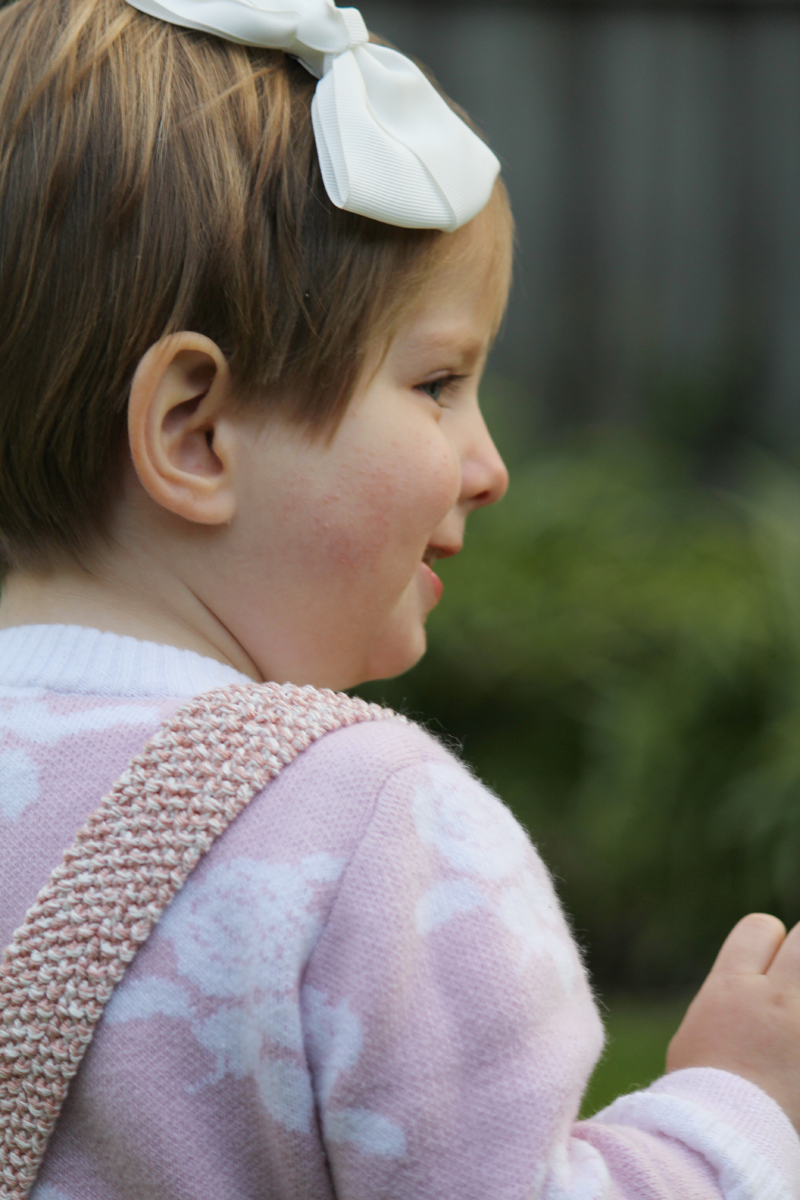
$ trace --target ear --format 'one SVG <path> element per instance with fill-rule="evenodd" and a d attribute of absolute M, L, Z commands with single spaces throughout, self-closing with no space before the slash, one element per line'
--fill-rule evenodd
<path fill-rule="evenodd" d="M 200 334 L 182 332 L 167 336 L 151 347 L 140 361 L 132 381 L 128 410 L 128 434 L 133 464 L 142 486 L 157 504 L 183 518 L 199 524 L 214 525 L 231 521 L 236 507 L 232 475 L 234 445 L 227 416 L 230 410 L 230 375 L 226 359 L 214 342 Z"/>

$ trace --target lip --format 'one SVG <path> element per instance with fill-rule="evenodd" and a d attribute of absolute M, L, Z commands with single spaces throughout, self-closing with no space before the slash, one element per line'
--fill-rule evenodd
<path fill-rule="evenodd" d="M 426 548 L 423 558 L 423 562 L 430 566 L 435 562 L 440 559 L 452 557 L 460 552 L 461 548 L 460 544 L 441 545 L 435 544 L 429 544 Z"/>
<path fill-rule="evenodd" d="M 420 568 L 433 595 L 434 599 L 434 604 L 438 604 L 444 589 L 444 585 L 439 577 L 427 562 L 423 561 L 420 564 Z"/>
<path fill-rule="evenodd" d="M 429 544 L 426 548 L 420 565 L 428 586 L 433 595 L 434 607 L 439 601 L 443 593 L 444 586 L 441 580 L 432 567 L 438 560 L 451 557 L 458 553 L 461 548 L 460 544 Z"/>

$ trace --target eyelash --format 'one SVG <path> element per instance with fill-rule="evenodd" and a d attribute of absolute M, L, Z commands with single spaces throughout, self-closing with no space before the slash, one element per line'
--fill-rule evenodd
<path fill-rule="evenodd" d="M 466 377 L 461 375 L 449 374 L 427 382 L 417 385 L 418 389 L 422 391 L 432 399 L 437 404 L 441 404 L 441 397 L 456 389 L 456 386 Z M 441 388 L 437 396 L 431 395 L 425 390 L 429 388 Z"/>

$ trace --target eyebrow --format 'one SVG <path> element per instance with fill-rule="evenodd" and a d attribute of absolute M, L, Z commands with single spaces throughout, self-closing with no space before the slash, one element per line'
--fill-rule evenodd
<path fill-rule="evenodd" d="M 423 354 L 439 354 L 456 358 L 465 364 L 470 364 L 480 359 L 486 352 L 489 342 L 489 337 L 477 338 L 471 326 L 453 325 L 436 329 L 432 331 L 413 333 L 396 345 L 396 350 L 402 357 Z"/>

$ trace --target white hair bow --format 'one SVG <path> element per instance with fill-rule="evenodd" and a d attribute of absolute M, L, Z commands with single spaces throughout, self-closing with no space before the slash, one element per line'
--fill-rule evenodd
<path fill-rule="evenodd" d="M 391 225 L 453 231 L 474 217 L 487 203 L 500 168 L 497 158 L 451 109 L 415 64 L 395 50 L 370 43 L 362 16 L 356 8 L 337 8 L 332 0 L 128 0 L 139 10 L 170 23 L 207 32 L 237 43 L 281 49 L 294 56 L 319 79 L 312 105 L 312 120 L 323 179 L 329 198 L 338 207 Z"/>

